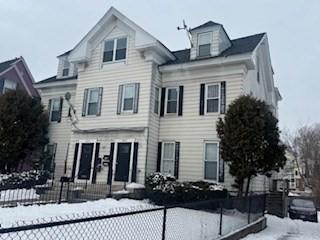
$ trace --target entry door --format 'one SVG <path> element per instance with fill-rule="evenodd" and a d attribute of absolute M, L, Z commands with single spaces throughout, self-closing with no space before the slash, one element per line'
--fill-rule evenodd
<path fill-rule="evenodd" d="M 78 177 L 76 178 L 83 180 L 89 180 L 90 178 L 92 162 L 93 153 L 94 143 L 83 143 L 82 146 L 78 172 Z"/>
<path fill-rule="evenodd" d="M 131 143 L 118 143 L 117 150 L 116 168 L 114 180 L 117 181 L 128 182 L 129 178 L 130 161 L 131 151 Z"/>

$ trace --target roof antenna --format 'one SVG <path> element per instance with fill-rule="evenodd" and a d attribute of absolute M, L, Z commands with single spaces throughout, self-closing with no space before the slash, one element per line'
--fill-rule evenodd
<path fill-rule="evenodd" d="M 185 20 L 183 20 L 183 27 L 179 27 L 178 25 L 177 30 L 185 30 L 190 43 L 192 49 L 193 45 L 191 35 L 191 28 L 188 28 L 188 27 L 185 22 Z"/>

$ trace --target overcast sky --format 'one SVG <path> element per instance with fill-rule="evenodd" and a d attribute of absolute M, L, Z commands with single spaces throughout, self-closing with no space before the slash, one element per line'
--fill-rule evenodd
<path fill-rule="evenodd" d="M 243 0 L 239 1 L 231 0 L 182 0 L 171 1 L 134 0 L 123 0 L 119 1 L 103 0 L 0 0 L 0 62 L 22 55 L 26 60 L 36 81 L 55 75 L 57 67 L 57 61 L 56 56 L 74 47 L 77 42 L 86 34 L 111 6 L 115 7 L 121 12 L 164 43 L 169 49 L 176 50 L 188 47 L 188 43 L 185 33 L 175 29 L 185 19 L 189 26 L 193 27 L 210 20 L 223 24 L 231 39 L 262 32 L 267 32 L 269 41 L 272 63 L 275 74 L 275 83 L 279 88 L 284 100 L 280 104 L 280 127 L 292 130 L 304 124 L 309 124 L 320 121 L 320 0 L 281 0 L 268 1 L 264 0 Z"/>

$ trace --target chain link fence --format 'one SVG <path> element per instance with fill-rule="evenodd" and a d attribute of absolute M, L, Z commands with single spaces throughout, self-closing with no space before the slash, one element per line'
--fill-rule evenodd
<path fill-rule="evenodd" d="M 102 239 L 119 240 L 137 239 L 141 240 L 145 239 L 166 240 L 183 240 L 216 239 L 233 231 L 241 228 L 257 220 L 264 215 L 265 207 L 265 195 L 258 195 L 254 196 L 224 199 L 199 202 L 163 207 L 157 207 L 129 210 L 116 213 L 93 213 L 83 217 L 66 216 L 62 218 L 52 218 L 48 221 L 37 220 L 26 223 L 20 223 L 8 228 L 0 228 L 0 239 L 13 240 L 31 240 L 72 239 L 79 240 L 83 239 L 98 240 Z"/>

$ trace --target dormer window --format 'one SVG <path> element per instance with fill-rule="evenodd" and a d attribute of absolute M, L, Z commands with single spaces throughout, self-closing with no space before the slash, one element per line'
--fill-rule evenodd
<path fill-rule="evenodd" d="M 63 65 L 62 76 L 65 77 L 69 75 L 70 64 L 69 61 L 65 60 L 63 63 Z"/>
<path fill-rule="evenodd" d="M 115 39 L 106 41 L 104 45 L 103 62 L 110 62 L 122 60 L 126 59 L 127 43 L 127 38 L 117 38 L 119 39 Z"/>
<path fill-rule="evenodd" d="M 198 34 L 198 57 L 202 57 L 209 56 L 211 55 L 211 51 L 212 37 L 212 32 L 204 32 L 206 33 L 202 33 Z"/>

